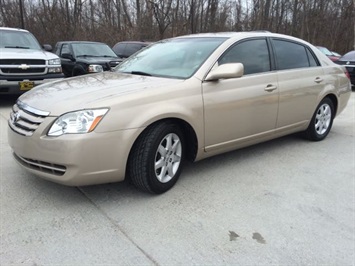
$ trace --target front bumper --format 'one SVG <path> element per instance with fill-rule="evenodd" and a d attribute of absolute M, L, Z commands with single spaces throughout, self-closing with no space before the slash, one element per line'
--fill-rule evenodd
<path fill-rule="evenodd" d="M 27 170 L 42 178 L 58 183 L 71 186 L 79 186 L 122 181 L 125 177 L 126 165 L 130 150 L 135 138 L 139 135 L 140 131 L 136 129 L 110 132 L 105 133 L 69 134 L 58 137 L 49 137 L 45 134 L 55 118 L 51 117 L 47 117 L 32 136 L 26 137 L 15 132 L 8 126 L 8 140 L 14 154 L 16 161 Z"/>

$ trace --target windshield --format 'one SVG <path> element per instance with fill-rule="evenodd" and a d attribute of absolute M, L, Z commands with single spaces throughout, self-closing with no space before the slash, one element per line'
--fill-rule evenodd
<path fill-rule="evenodd" d="M 105 44 L 101 43 L 74 43 L 73 45 L 72 43 L 73 50 L 76 57 L 84 56 L 105 57 L 117 57 L 117 56 L 109 46 Z"/>
<path fill-rule="evenodd" d="M 328 56 L 332 56 L 333 55 L 327 48 L 323 47 L 317 47 L 321 52 Z"/>
<path fill-rule="evenodd" d="M 165 40 L 154 44 L 132 56 L 117 66 L 115 70 L 121 72 L 143 75 L 185 79 L 192 76 L 196 71 L 218 46 L 226 40 L 226 38 L 182 38 Z"/>
<path fill-rule="evenodd" d="M 41 46 L 39 44 L 35 38 L 31 33 L 22 31 L 4 30 L 0 30 L 0 48 L 12 48 L 25 49 L 29 49 L 42 50 Z"/>

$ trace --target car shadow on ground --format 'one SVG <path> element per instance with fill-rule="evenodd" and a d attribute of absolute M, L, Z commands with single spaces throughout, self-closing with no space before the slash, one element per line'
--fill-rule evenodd
<path fill-rule="evenodd" d="M 154 195 L 137 190 L 131 183 L 129 178 L 121 182 L 97 185 L 78 187 L 79 190 L 89 198 L 93 198 L 100 201 L 103 199 L 108 198 L 117 202 L 129 200 L 147 200 L 162 196 L 164 197 L 169 195 L 169 193 L 175 194 L 179 191 L 188 189 L 192 185 L 191 189 L 203 189 L 198 185 L 200 180 L 190 180 L 195 177 L 206 179 L 207 183 L 209 178 L 221 179 L 223 183 L 223 177 L 214 174 L 219 169 L 223 171 L 233 165 L 231 164 L 245 168 L 250 164 L 252 159 L 259 158 L 262 160 L 269 154 L 274 153 L 280 153 L 286 149 L 292 150 L 292 147 L 298 147 L 301 145 L 307 145 L 308 141 L 303 139 L 298 133 L 245 148 L 218 155 L 196 162 L 186 162 L 182 173 L 176 185 L 169 191 L 160 195 Z M 238 178 L 243 178 L 241 174 L 235 177 Z"/>
<path fill-rule="evenodd" d="M 5 107 L 10 107 L 14 105 L 19 96 L 20 95 L 1 95 L 0 93 L 0 108 Z"/>

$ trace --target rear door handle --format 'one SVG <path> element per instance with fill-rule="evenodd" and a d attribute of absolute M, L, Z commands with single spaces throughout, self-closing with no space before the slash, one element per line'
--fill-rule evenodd
<path fill-rule="evenodd" d="M 268 92 L 271 92 L 277 89 L 277 86 L 270 84 L 269 85 L 268 84 L 264 90 Z"/>
<path fill-rule="evenodd" d="M 322 78 L 318 77 L 317 78 L 316 77 L 314 81 L 317 83 L 320 83 L 324 80 Z"/>

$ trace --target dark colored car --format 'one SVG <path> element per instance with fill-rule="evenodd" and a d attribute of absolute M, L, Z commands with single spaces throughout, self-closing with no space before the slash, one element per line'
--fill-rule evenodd
<path fill-rule="evenodd" d="M 320 46 L 316 46 L 321 52 L 325 54 L 328 58 L 334 62 L 340 58 L 340 56 L 335 55 L 335 54 L 325 47 Z"/>
<path fill-rule="evenodd" d="M 136 52 L 152 43 L 148 42 L 130 41 L 122 41 L 124 42 L 119 42 L 114 45 L 112 49 L 116 54 L 118 56 L 122 58 L 127 58 Z"/>
<path fill-rule="evenodd" d="M 351 83 L 354 88 L 355 84 L 355 50 L 354 50 L 347 53 L 338 59 L 335 63 L 342 65 L 346 65 L 345 66 L 350 76 Z"/>
<path fill-rule="evenodd" d="M 113 67 L 117 66 L 122 60 L 122 58 L 119 58 L 107 44 L 98 42 L 68 41 L 63 42 L 58 42 L 55 47 L 54 51 L 60 58 L 63 72 L 66 77 L 77 76 L 86 74 L 91 73 L 95 73 L 109 70 Z"/>

